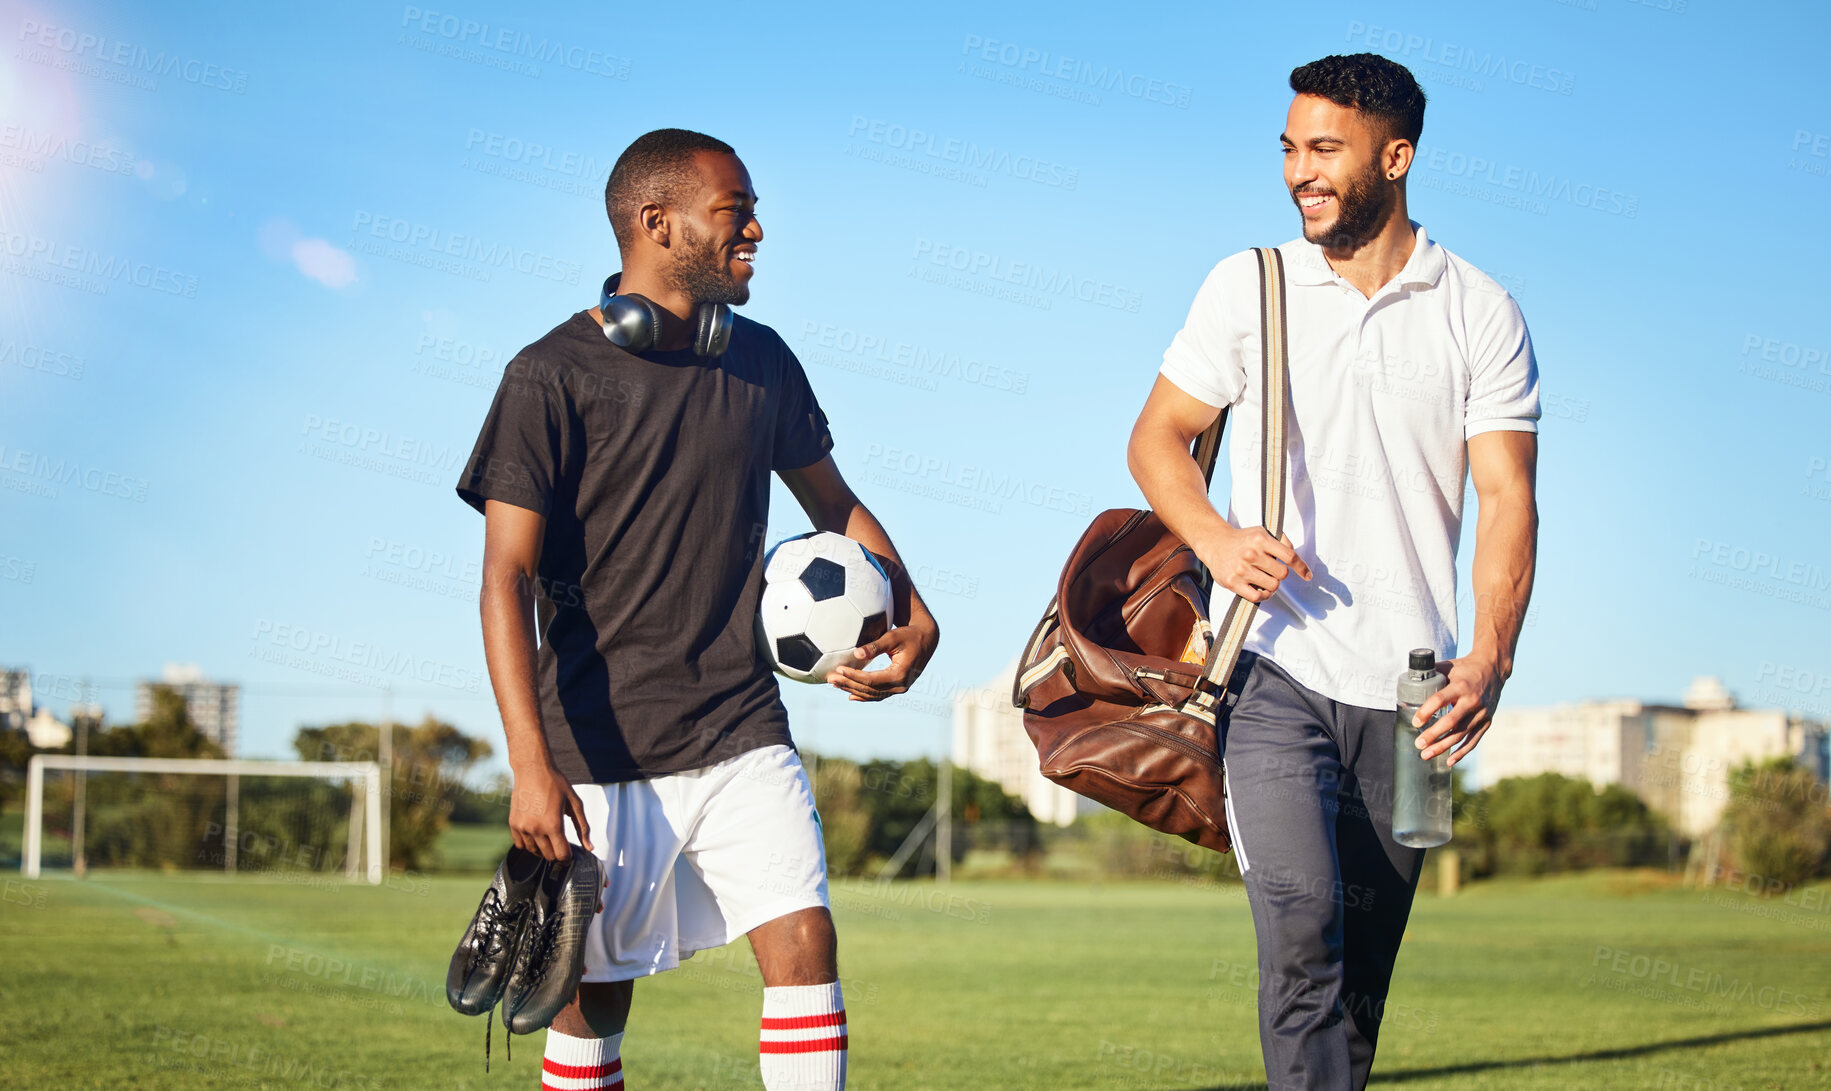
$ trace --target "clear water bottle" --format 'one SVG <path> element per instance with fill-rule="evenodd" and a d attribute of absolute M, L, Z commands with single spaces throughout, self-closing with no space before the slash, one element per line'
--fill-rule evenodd
<path fill-rule="evenodd" d="M 1451 780 L 1448 750 L 1429 760 L 1423 759 L 1415 741 L 1425 728 L 1413 727 L 1413 718 L 1427 699 L 1447 685 L 1447 677 L 1437 670 L 1434 651 L 1415 648 L 1409 655 L 1409 669 L 1398 678 L 1394 740 L 1393 797 L 1393 830 L 1395 840 L 1401 845 L 1417 848 L 1439 847 L 1452 839 Z M 1437 719 L 1434 715 L 1425 727 Z"/>

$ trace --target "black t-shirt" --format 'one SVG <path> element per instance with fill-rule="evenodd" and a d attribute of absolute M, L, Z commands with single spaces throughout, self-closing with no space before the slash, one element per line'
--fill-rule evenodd
<path fill-rule="evenodd" d="M 791 741 L 775 678 L 754 641 L 772 471 L 811 466 L 833 447 L 830 432 L 798 359 L 773 329 L 737 316 L 726 354 L 701 358 L 687 350 L 631 354 L 611 344 L 588 312 L 580 312 L 529 346 L 509 364 L 458 486 L 459 496 L 481 512 L 487 499 L 541 512 L 547 521 L 538 569 L 538 684 L 542 724 L 556 767 L 573 783 L 611 783 L 706 767 L 755 748 Z"/>

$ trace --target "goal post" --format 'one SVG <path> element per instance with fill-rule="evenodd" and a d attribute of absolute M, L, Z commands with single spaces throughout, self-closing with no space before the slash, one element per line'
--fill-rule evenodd
<path fill-rule="evenodd" d="M 222 834 L 222 860 L 227 871 L 237 870 L 237 847 L 241 840 L 240 778 L 308 778 L 321 781 L 348 781 L 352 786 L 344 870 L 347 878 L 380 885 L 383 875 L 381 766 L 376 762 L 318 762 L 263 760 L 147 758 L 38 754 L 29 758 L 22 870 L 25 879 L 39 878 L 44 847 L 45 770 L 52 769 L 76 773 L 179 774 L 226 777 Z M 78 860 L 83 854 L 83 845 L 72 846 Z"/>

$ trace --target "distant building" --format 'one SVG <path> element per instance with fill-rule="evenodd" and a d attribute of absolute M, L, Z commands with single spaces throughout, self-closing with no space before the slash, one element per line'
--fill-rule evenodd
<path fill-rule="evenodd" d="M 74 734 L 69 726 L 57 720 L 46 707 L 36 706 L 30 668 L 0 668 L 0 730 L 23 731 L 33 747 L 42 750 L 57 750 L 68 744 Z"/>
<path fill-rule="evenodd" d="M 40 706 L 24 724 L 24 729 L 32 746 L 40 750 L 60 750 L 71 742 L 73 735 L 72 728 L 56 719 L 47 708 Z"/>
<path fill-rule="evenodd" d="M 1015 659 L 996 679 L 984 685 L 959 692 L 953 701 L 953 764 L 1001 785 L 1010 794 L 1021 797 L 1035 819 L 1064 827 L 1072 823 L 1078 811 L 1080 797 L 1040 775 L 1037 752 L 1025 732 L 1021 712 L 1011 705 L 1011 689 L 1016 670 Z"/>
<path fill-rule="evenodd" d="M 1728 800 L 1727 773 L 1746 761 L 1788 756 L 1815 773 L 1821 782 L 1828 780 L 1827 725 L 1786 711 L 1738 708 L 1732 695 L 1714 678 L 1699 678 L 1687 689 L 1682 706 L 1654 704 L 1628 699 L 1590 700 L 1544 708 L 1499 708 L 1477 751 L 1479 783 L 1486 785 L 1510 777 L 1552 772 L 1587 779 L 1598 787 L 1616 783 L 1631 789 L 1686 837 L 1701 836 L 1715 827 Z"/>
<path fill-rule="evenodd" d="M 172 690 L 184 700 L 190 720 L 203 735 L 218 744 L 229 758 L 237 755 L 239 736 L 239 685 L 234 683 L 214 683 L 206 680 L 195 665 L 167 663 L 159 681 L 143 679 L 135 683 L 135 717 L 137 722 L 145 722 L 152 714 L 154 689 L 161 688 Z"/>
<path fill-rule="evenodd" d="M 0 730 L 25 730 L 27 721 L 31 718 L 34 707 L 30 668 L 0 668 Z"/>

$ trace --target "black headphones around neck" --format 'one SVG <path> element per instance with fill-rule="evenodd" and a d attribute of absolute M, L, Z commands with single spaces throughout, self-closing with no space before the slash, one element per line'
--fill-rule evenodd
<path fill-rule="evenodd" d="M 615 291 L 621 276 L 619 272 L 607 278 L 602 288 L 600 306 L 604 334 L 614 344 L 632 353 L 644 352 L 654 346 L 664 325 L 663 308 L 648 298 L 637 293 L 619 294 Z M 695 308 L 696 328 L 692 344 L 693 353 L 702 357 L 718 357 L 728 349 L 734 321 L 731 309 L 724 303 L 700 303 Z"/>

